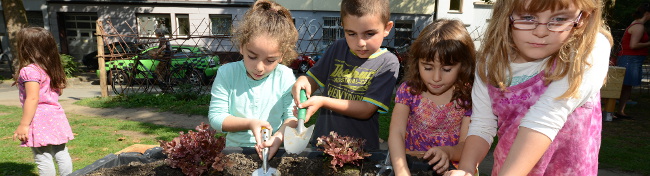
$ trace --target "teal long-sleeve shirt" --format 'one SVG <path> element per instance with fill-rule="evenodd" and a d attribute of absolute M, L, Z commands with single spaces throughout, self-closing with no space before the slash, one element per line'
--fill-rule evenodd
<path fill-rule="evenodd" d="M 211 89 L 211 98 L 208 116 L 211 126 L 219 132 L 223 132 L 222 125 L 225 118 L 231 115 L 236 117 L 257 119 L 269 122 L 273 128 L 273 132 L 277 131 L 285 120 L 291 118 L 295 118 L 292 111 L 294 105 L 293 98 L 290 91 L 296 79 L 291 69 L 285 66 L 280 64 L 267 77 L 260 80 L 254 80 L 247 76 L 243 61 L 239 61 L 222 65 L 218 70 L 217 75 Z M 239 147 L 253 147 L 256 143 L 253 134 L 249 129 L 245 131 L 237 131 L 227 132 L 226 142 L 226 146 Z"/>

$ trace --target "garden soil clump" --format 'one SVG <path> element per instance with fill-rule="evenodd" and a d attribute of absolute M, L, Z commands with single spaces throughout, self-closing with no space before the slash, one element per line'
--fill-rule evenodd
<path fill-rule="evenodd" d="M 295 175 L 299 176 L 320 175 L 362 175 L 375 176 L 379 169 L 374 166 L 379 162 L 366 159 L 358 167 L 354 166 L 346 166 L 343 168 L 338 168 L 338 173 L 329 167 L 329 162 L 323 157 L 310 158 L 304 157 L 273 157 L 269 162 L 270 167 L 276 168 L 282 175 Z M 163 160 L 145 164 L 137 162 L 133 162 L 127 165 L 118 166 L 110 168 L 103 168 L 88 174 L 92 176 L 126 175 L 139 176 L 178 176 L 183 175 L 180 169 L 172 168 L 165 164 Z M 249 154 L 234 153 L 225 155 L 229 162 L 223 172 L 209 173 L 205 173 L 202 175 L 231 175 L 242 176 L 251 175 L 256 169 L 261 168 L 261 161 L 256 154 Z M 360 168 L 358 169 L 348 169 L 350 168 Z"/>

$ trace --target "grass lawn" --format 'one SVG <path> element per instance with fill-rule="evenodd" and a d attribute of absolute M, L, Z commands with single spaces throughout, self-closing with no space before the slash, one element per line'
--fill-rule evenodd
<path fill-rule="evenodd" d="M 600 168 L 613 168 L 626 171 L 630 171 L 640 173 L 644 175 L 650 175 L 650 155 L 646 155 L 650 148 L 650 130 L 647 129 L 650 124 L 650 109 L 648 108 L 650 104 L 650 93 L 640 93 L 635 89 L 631 98 L 639 104 L 633 105 L 628 105 L 625 112 L 636 118 L 633 120 L 617 120 L 610 122 L 603 122 L 602 141 L 599 158 Z"/>
<path fill-rule="evenodd" d="M 99 117 L 94 117 L 82 116 L 68 113 L 68 118 L 76 138 L 67 144 L 73 163 L 73 170 L 78 170 L 111 153 L 116 152 L 129 146 L 135 144 L 147 144 L 158 145 L 158 140 L 163 140 L 168 141 L 177 136 L 179 131 L 187 131 L 187 129 L 173 128 L 144 123 L 114 119 L 106 119 Z M 0 145 L 0 175 L 6 176 L 11 175 L 21 176 L 30 175 L 38 175 L 37 169 L 30 148 L 24 147 L 19 147 L 19 141 L 13 141 L 12 137 L 14 131 L 19 123 L 22 112 L 21 108 L 10 106 L 4 106 L 0 105 L 0 133 L 3 134 Z"/>

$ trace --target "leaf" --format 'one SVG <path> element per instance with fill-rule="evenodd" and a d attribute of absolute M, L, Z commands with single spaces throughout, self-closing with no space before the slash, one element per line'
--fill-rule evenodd
<path fill-rule="evenodd" d="M 201 175 L 211 168 L 218 171 L 222 171 L 225 167 L 227 162 L 224 154 L 221 153 L 225 146 L 225 137 L 222 136 L 218 138 L 215 137 L 216 131 L 206 124 L 202 123 L 195 128 L 196 132 L 191 130 L 186 133 L 182 132 L 179 132 L 179 136 L 168 142 L 164 141 L 158 141 L 163 149 L 163 153 L 169 157 L 164 161 L 173 168 L 180 168 L 185 175 Z"/>
<path fill-rule="evenodd" d="M 322 151 L 326 153 L 332 157 L 332 161 L 330 163 L 330 167 L 337 171 L 337 167 L 342 167 L 346 164 L 350 163 L 359 166 L 359 161 L 371 155 L 368 153 L 363 151 L 363 146 L 365 143 L 365 139 L 361 139 L 347 136 L 340 136 L 335 132 L 331 131 L 329 136 L 322 136 L 317 138 L 317 142 L 316 146 L 323 147 Z"/>

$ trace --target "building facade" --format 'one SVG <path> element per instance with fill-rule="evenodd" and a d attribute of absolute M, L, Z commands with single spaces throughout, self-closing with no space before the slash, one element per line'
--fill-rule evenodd
<path fill-rule="evenodd" d="M 61 52 L 69 54 L 80 60 L 85 54 L 96 50 L 97 42 L 95 35 L 97 20 L 102 21 L 103 28 L 109 32 L 142 37 L 153 37 L 153 32 L 157 27 L 165 26 L 180 45 L 199 45 L 208 47 L 211 51 L 231 51 L 236 50 L 229 40 L 231 25 L 236 24 L 242 17 L 254 0 L 77 0 L 73 1 L 65 0 L 23 0 L 30 26 L 40 26 L 50 30 L 55 36 L 60 45 Z M 399 47 L 409 45 L 426 25 L 439 18 L 449 18 L 462 20 L 478 44 L 491 12 L 491 5 L 478 0 L 405 0 L 403 1 L 391 1 L 391 20 L 395 22 L 394 29 L 384 42 L 385 46 Z M 339 12 L 340 0 L 275 0 L 279 3 L 291 10 L 297 28 L 300 34 L 299 52 L 316 52 L 325 48 L 333 41 L 343 36 Z M 8 49 L 8 43 L 4 18 L 0 18 L 0 29 L 2 49 Z M 195 36 L 212 36 L 212 38 L 199 37 Z"/>

